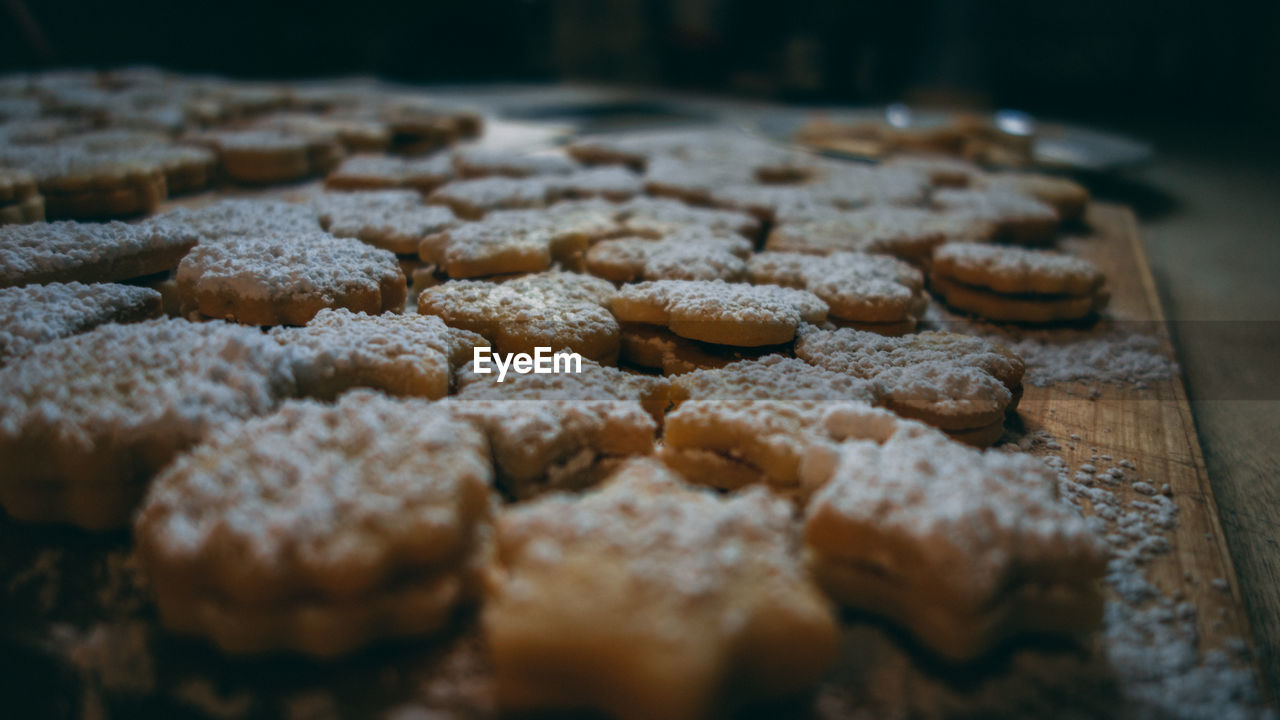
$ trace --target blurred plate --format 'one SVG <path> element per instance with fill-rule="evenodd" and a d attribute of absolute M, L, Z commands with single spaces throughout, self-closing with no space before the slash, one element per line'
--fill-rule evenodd
<path fill-rule="evenodd" d="M 1153 151 L 1149 143 L 1122 135 L 1069 124 L 1036 119 L 1017 111 L 1001 110 L 991 116 L 994 123 L 1001 128 L 1032 129 L 1034 136 L 1032 156 L 1036 166 L 1060 170 L 1099 172 L 1114 171 L 1139 165 L 1151 159 Z M 747 130 L 757 132 L 775 141 L 794 144 L 796 132 L 809 120 L 818 119 L 842 123 L 882 123 L 888 121 L 898 124 L 904 121 L 903 107 L 891 105 L 887 108 L 871 108 L 840 110 L 782 110 L 761 112 L 747 124 Z M 955 115 L 944 111 L 914 111 L 904 116 L 910 127 L 934 127 L 949 124 Z M 856 154 L 822 151 L 831 154 L 867 158 Z"/>

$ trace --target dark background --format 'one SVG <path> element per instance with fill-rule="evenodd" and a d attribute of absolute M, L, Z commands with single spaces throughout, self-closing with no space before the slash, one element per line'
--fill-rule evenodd
<path fill-rule="evenodd" d="M 150 63 L 178 70 L 264 78 L 362 74 L 426 83 L 587 80 L 684 88 L 753 97 L 811 102 L 869 103 L 906 98 L 1019 108 L 1067 117 L 1127 116 L 1244 117 L 1272 120 L 1280 117 L 1280 2 L 1075 0 L 1071 2 L 927 0 L 786 0 L 459 0 L 416 3 L 237 0 L 219 2 L 43 0 L 0 0 L 0 70 Z"/>

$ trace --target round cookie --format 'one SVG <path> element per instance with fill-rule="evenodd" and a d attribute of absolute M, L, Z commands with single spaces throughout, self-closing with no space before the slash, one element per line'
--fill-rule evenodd
<path fill-rule="evenodd" d="M 356 392 L 329 406 L 306 401 L 288 403 L 273 415 L 227 426 L 187 453 L 157 477 L 134 524 L 137 549 L 157 603 L 162 623 L 173 632 L 207 637 L 226 652 L 236 654 L 288 650 L 321 657 L 336 656 L 383 637 L 426 634 L 445 627 L 455 611 L 477 595 L 479 571 L 487 560 L 491 473 L 487 440 L 468 424 L 456 422 L 446 407 L 415 401 L 397 401 L 369 392 Z"/>
<path fill-rule="evenodd" d="M 932 274 L 997 293 L 1049 295 L 1088 295 L 1098 290 L 1104 282 L 1104 276 L 1092 262 L 1053 251 L 1039 251 L 1013 247 L 971 243 L 951 243 L 938 248 L 934 253 L 931 268 Z"/>
<path fill-rule="evenodd" d="M 950 306 L 986 319 L 1002 322 L 1041 324 L 1079 320 L 1095 315 L 1105 309 L 1111 296 L 1107 290 L 1101 289 L 1089 295 L 1058 295 L 1054 296 L 1010 295 L 992 292 L 981 288 L 958 283 L 940 275 L 934 275 L 931 279 L 931 288 Z"/>
<path fill-rule="evenodd" d="M 774 284 L 808 290 L 827 303 L 832 320 L 862 323 L 902 323 L 917 318 L 923 313 L 926 303 L 923 294 L 923 277 L 919 271 L 904 262 L 888 256 L 860 253 L 838 252 L 825 256 L 797 253 L 764 252 L 752 257 L 748 265 L 748 275 L 751 282 Z"/>
<path fill-rule="evenodd" d="M 798 327 L 804 323 L 819 323 L 827 318 L 827 305 L 820 298 L 806 291 L 774 286 L 759 286 L 718 281 L 659 280 L 624 286 L 613 300 L 611 307 L 618 320 L 667 326 L 674 333 L 683 337 L 712 343 L 747 347 L 785 343 L 794 338 Z"/>
<path fill-rule="evenodd" d="M 586 253 L 585 262 L 588 272 L 618 283 L 666 279 L 739 281 L 746 275 L 748 258 L 753 250 L 750 242 L 736 234 L 717 233 L 698 227 L 686 227 L 660 238 L 628 237 L 605 239 L 591 246 Z"/>
<path fill-rule="evenodd" d="M 468 280 L 452 281 L 424 289 L 417 300 L 419 314 L 440 316 L 448 325 L 478 333 L 492 342 L 496 351 L 503 353 L 533 353 L 537 347 L 548 347 L 553 352 L 570 349 L 588 359 L 606 363 L 615 363 L 619 350 L 619 327 L 608 307 L 616 291 L 608 281 L 590 276 L 561 272 L 548 272 L 522 276 L 500 283 Z"/>

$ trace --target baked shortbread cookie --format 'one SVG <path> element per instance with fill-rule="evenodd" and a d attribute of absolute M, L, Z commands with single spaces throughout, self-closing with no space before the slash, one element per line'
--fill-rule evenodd
<path fill-rule="evenodd" d="M 510 374 L 500 381 L 494 372 L 480 373 L 470 364 L 461 367 L 457 375 L 458 398 L 468 400 L 535 400 L 632 401 L 639 402 L 656 421 L 660 422 L 669 402 L 671 383 L 665 378 L 633 373 L 584 359 L 580 368 L 568 373 L 526 374 Z"/>
<path fill-rule="evenodd" d="M 290 182 L 308 177 L 314 171 L 310 146 L 305 136 L 274 130 L 260 129 L 256 130 L 224 131 L 211 132 L 191 140 L 216 150 L 223 174 L 232 181 L 243 184 L 260 185 Z"/>
<path fill-rule="evenodd" d="M 708 717 L 741 705 L 800 692 L 814 684 L 836 656 L 838 632 L 831 610 L 804 574 L 791 547 L 791 509 L 761 489 L 726 498 L 690 488 L 654 460 L 632 460 L 598 490 L 579 496 L 556 496 L 506 510 L 497 520 L 497 559 L 489 577 L 483 627 L 492 652 L 499 705 L 509 709 L 593 709 L 618 718 L 687 720 Z"/>
<path fill-rule="evenodd" d="M 925 422 L 973 445 L 991 445 L 1002 435 L 1005 413 L 1017 407 L 1025 363 L 1010 350 L 978 337 L 946 332 L 926 332 L 900 337 L 886 337 L 849 328 L 833 330 L 806 328 L 799 334 L 795 347 L 796 356 L 810 364 L 879 383 L 882 387 L 882 404 L 899 415 Z"/>
<path fill-rule="evenodd" d="M 631 374 L 584 359 L 579 373 L 509 375 L 500 383 L 494 374 L 475 374 L 471 365 L 459 372 L 460 390 L 450 401 L 458 416 L 480 426 L 490 438 L 499 484 L 512 498 L 525 499 L 556 490 L 579 490 L 597 483 L 627 457 L 652 454 L 657 431 L 668 400 L 666 380 Z"/>
<path fill-rule="evenodd" d="M 786 343 L 794 338 L 798 327 L 805 323 L 820 323 L 826 319 L 827 307 L 822 300 L 808 291 L 772 286 L 761 286 L 715 281 L 658 280 L 623 286 L 612 300 L 613 313 L 621 321 L 665 326 L 679 336 L 711 343 L 748 347 Z"/>
<path fill-rule="evenodd" d="M 700 369 L 721 367 L 744 359 L 757 358 L 776 353 L 791 353 L 791 343 L 750 347 L 733 346 L 702 342 L 682 337 L 660 326 L 640 323 L 622 323 L 620 331 L 620 359 L 632 365 L 661 371 L 665 375 L 678 375 Z"/>
<path fill-rule="evenodd" d="M 334 657 L 381 638 L 428 634 L 446 627 L 456 610 L 474 600 L 489 552 L 491 470 L 486 439 L 472 427 L 455 422 L 445 407 L 419 401 L 398 401 L 370 392 L 356 392 L 329 406 L 303 400 L 287 403 L 272 415 L 226 426 L 181 457 L 156 478 L 135 523 L 134 536 L 163 624 L 172 631 L 207 638 L 226 653 L 239 654 L 284 650 L 322 657 Z"/>
<path fill-rule="evenodd" d="M 848 437 L 887 436 L 898 426 L 899 416 L 860 401 L 814 400 L 715 399 L 686 401 L 667 416 L 661 459 L 691 481 L 726 491 L 752 485 L 763 485 L 803 506 L 815 487 L 805 479 L 814 472 L 808 465 L 830 468 L 834 451 Z"/>
<path fill-rule="evenodd" d="M 1006 190 L 1031 197 L 1054 208 L 1063 222 L 1082 220 L 1091 196 L 1088 189 L 1068 178 L 1037 173 L 997 173 L 986 178 L 982 186 L 994 190 Z"/>
<path fill-rule="evenodd" d="M 88 331 L 107 323 L 125 323 L 157 317 L 161 311 L 161 294 L 148 288 L 113 283 L 85 284 L 74 282 L 4 288 L 0 290 L 0 365 L 10 362 L 36 345 Z"/>
<path fill-rule="evenodd" d="M 273 328 L 271 336 L 284 345 L 299 352 L 294 371 L 301 395 L 328 401 L 355 387 L 375 388 L 391 395 L 438 399 L 448 394 L 452 386 L 455 372 L 472 359 L 473 347 L 488 346 L 488 341 L 475 333 L 449 327 L 437 317 L 389 313 L 374 315 L 342 309 L 325 309 L 316 314 L 304 327 Z"/>
<path fill-rule="evenodd" d="M 181 261 L 177 276 L 183 307 L 206 317 L 227 319 L 250 325 L 304 325 L 322 309 L 339 307 L 376 314 L 403 308 L 408 285 L 393 253 L 347 238 L 337 238 L 319 231 L 310 233 L 286 233 L 270 236 L 225 238 L 197 246 Z"/>
<path fill-rule="evenodd" d="M 566 272 L 547 272 L 522 276 L 500 283 L 467 280 L 451 281 L 422 290 L 418 300 L 418 313 L 425 315 L 437 315 L 451 326 L 478 333 L 492 342 L 496 351 L 503 353 L 534 353 L 537 347 L 550 348 L 551 353 L 570 349 L 586 358 L 610 364 L 616 361 L 619 349 L 618 323 L 608 309 L 615 292 L 614 287 L 603 279 Z"/>
<path fill-rule="evenodd" d="M 544 153 L 530 154 L 476 147 L 459 149 L 453 153 L 453 163 L 457 176 L 464 179 L 470 179 L 495 176 L 514 178 L 521 178 L 539 175 L 568 175 L 581 167 L 567 156 L 556 153 Z"/>
<path fill-rule="evenodd" d="M 744 279 L 747 273 L 747 258 L 751 256 L 752 246 L 748 240 L 734 233 L 718 232 L 696 227 L 686 227 L 656 239 L 632 236 L 601 240 L 585 252 L 586 271 L 617 283 L 667 279 L 684 280 L 715 280 L 736 281 Z"/>
<path fill-rule="evenodd" d="M 765 244 L 765 250 L 825 255 L 834 252 L 862 252 L 892 255 L 915 264 L 924 264 L 935 247 L 950 241 L 988 239 L 995 230 L 988 220 L 966 214 L 941 213 L 922 208 L 883 206 L 874 205 L 851 211 L 820 210 L 781 217 L 770 232 Z"/>
<path fill-rule="evenodd" d="M 558 175 L 551 178 L 552 188 L 549 201 L 554 202 L 564 199 L 600 198 L 612 201 L 624 201 L 639 195 L 644 188 L 639 176 L 622 168 L 612 167 L 580 169 L 565 175 Z"/>
<path fill-rule="evenodd" d="M 992 237 L 999 241 L 1030 245 L 1043 245 L 1051 242 L 1062 219 L 1053 207 L 1029 195 L 1006 188 L 995 187 L 978 189 L 942 189 L 933 194 L 932 201 L 934 205 L 950 214 L 970 217 L 977 221 L 990 223 L 994 230 Z"/>
<path fill-rule="evenodd" d="M 1106 563 L 1105 549 L 1075 509 L 1057 499 L 1056 476 L 1037 456 L 979 451 L 952 442 L 935 432 L 906 429 L 882 441 L 852 441 L 841 444 L 834 470 L 829 475 L 811 463 L 820 487 L 806 508 L 805 534 L 812 572 L 831 597 L 846 606 L 890 618 L 944 658 L 968 661 L 1010 637 L 1025 634 L 1073 635 L 1095 629 L 1102 621 L 1101 577 Z"/>
<path fill-rule="evenodd" d="M 174 269 L 197 241 L 197 235 L 188 231 L 160 232 L 144 225 L 130 225 L 118 222 L 97 224 L 69 222 L 0 226 L 0 287 L 53 282 L 106 282 L 130 279 Z"/>
<path fill-rule="evenodd" d="M 419 194 L 411 190 L 380 190 L 374 191 L 324 193 L 314 198 L 312 202 L 322 226 L 327 232 L 338 237 L 351 237 L 401 255 L 417 255 L 422 238 L 443 231 L 457 224 L 457 220 L 446 207 L 422 205 Z"/>
<path fill-rule="evenodd" d="M 141 226 L 155 231 L 163 236 L 195 235 L 201 243 L 208 244 L 224 238 L 247 236 L 269 236 L 294 233 L 315 233 L 322 230 L 315 209 L 307 205 L 257 199 L 222 199 L 194 209 L 178 208 L 155 216 L 143 222 Z"/>
<path fill-rule="evenodd" d="M 549 269 L 553 263 L 575 269 L 582 264 L 582 254 L 593 241 L 617 233 L 618 225 L 612 218 L 612 212 L 593 200 L 563 204 L 547 211 L 502 211 L 492 213 L 481 221 L 461 224 L 423 238 L 418 249 L 420 258 L 441 268 L 452 278 L 473 278 L 524 272 L 538 272 Z"/>
<path fill-rule="evenodd" d="M 137 216 L 152 212 L 167 196 L 164 168 L 160 161 L 127 152 L 88 153 L 75 144 L 56 144 L 15 148 L 0 148 L 0 163 L 28 170 L 35 178 L 49 218 L 89 220 Z"/>
<path fill-rule="evenodd" d="M 339 190 L 412 189 L 425 195 L 448 182 L 453 176 L 452 160 L 450 154 L 442 153 L 424 158 L 405 158 L 390 156 L 359 154 L 347 158 L 327 175 L 325 183 L 328 188 Z"/>
<path fill-rule="evenodd" d="M 908 168 L 924 174 L 932 186 L 958 188 L 970 187 L 981 183 L 986 176 L 981 167 L 971 161 L 947 155 L 935 155 L 899 153 L 886 158 L 880 165 L 884 167 Z"/>
<path fill-rule="evenodd" d="M 471 180 L 457 180 L 448 183 L 431 192 L 427 197 L 428 204 L 448 206 L 458 217 L 475 221 L 491 211 L 500 210 L 524 209 L 545 207 L 559 197 L 559 188 L 553 176 L 535 176 L 523 178 L 489 177 Z"/>
<path fill-rule="evenodd" d="M 753 216 L 740 211 L 695 207 L 676 201 L 660 198 L 637 197 L 617 206 L 623 228 L 620 234 L 650 237 L 663 237 L 688 226 L 702 227 L 714 231 L 728 231 L 735 232 L 753 241 L 760 235 L 760 221 Z"/>
<path fill-rule="evenodd" d="M 808 290 L 827 303 L 831 321 L 885 334 L 900 334 L 911 331 L 927 306 L 921 272 L 908 264 L 889 256 L 847 252 L 838 252 L 823 256 L 800 253 L 766 252 L 752 256 L 747 267 L 748 280 L 758 284 L 773 284 Z"/>
<path fill-rule="evenodd" d="M 1105 278 L 1095 265 L 1085 260 L 1056 252 L 1031 250 L 1013 247 L 958 243 L 938 248 L 932 264 L 930 285 L 950 306 L 996 321 L 1043 323 L 1076 320 L 1095 314 L 1105 308 L 1110 295 L 1103 287 Z"/>
<path fill-rule="evenodd" d="M 127 523 L 150 478 L 178 453 L 203 438 L 209 430 L 231 420 L 271 412 L 282 399 L 295 393 L 290 352 L 253 329 L 214 323 L 192 323 L 181 320 L 163 319 L 131 324 L 107 324 L 85 333 L 36 345 L 17 362 L 0 369 L 0 468 L 0 500 L 9 516 L 24 522 L 69 523 L 91 529 L 115 528 Z"/>

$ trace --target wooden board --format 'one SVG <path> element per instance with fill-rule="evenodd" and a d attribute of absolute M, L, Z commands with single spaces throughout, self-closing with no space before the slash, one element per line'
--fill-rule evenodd
<path fill-rule="evenodd" d="M 460 706 L 484 715 L 488 680 L 482 644 L 468 620 L 455 635 L 431 641 L 384 646 L 339 663 L 319 664 L 287 659 L 227 659 L 197 641 L 171 637 L 159 629 L 145 598 L 122 582 L 121 561 L 128 549 L 127 535 L 94 536 L 65 530 L 21 528 L 0 520 L 0 583 L 4 584 L 0 670 L 39 704 L 24 706 L 0 691 L 0 702 L 20 710 L 16 716 L 43 715 L 50 709 L 71 711 L 69 717 L 98 705 L 128 716 L 165 716 L 186 711 L 191 696 L 211 694 L 225 704 L 245 703 L 250 716 L 283 714 L 302 708 L 303 714 L 325 717 L 330 709 L 346 716 L 380 715 L 388 709 L 429 698 L 447 707 Z M 1103 385 L 1093 394 L 1074 384 L 1026 388 L 1018 414 L 1024 430 L 1048 432 L 1062 446 L 1057 451 L 1073 469 L 1096 454 L 1132 460 L 1141 476 L 1169 484 L 1180 514 L 1169 553 L 1157 556 L 1149 567 L 1150 578 L 1168 595 L 1180 594 L 1196 606 L 1201 652 L 1227 647 L 1229 639 L 1250 637 L 1182 381 L 1177 377 L 1142 388 Z M 1132 212 L 1120 207 L 1096 203 L 1089 212 L 1090 234 L 1066 241 L 1071 250 L 1096 262 L 1106 272 L 1113 295 L 1110 313 L 1119 321 L 1162 327 L 1164 321 Z M 78 658 L 114 643 L 124 648 L 107 663 L 126 667 L 123 677 L 150 676 L 143 686 L 102 681 L 66 662 L 70 646 Z M 57 573 L 41 575 L 40 558 L 53 549 Z M 1125 483 L 1108 489 L 1128 501 L 1142 498 Z M 217 195 L 209 192 L 181 204 L 200 204 Z M 310 186 L 272 190 L 281 195 L 308 190 Z M 95 626 L 107 626 L 106 637 L 95 640 Z"/>
<path fill-rule="evenodd" d="M 1063 445 L 1061 453 L 1072 468 L 1096 453 L 1133 460 L 1140 473 L 1171 485 L 1180 520 L 1172 538 L 1172 553 L 1158 557 L 1150 567 L 1156 583 L 1167 595 L 1181 591 L 1197 608 L 1203 650 L 1221 649 L 1226 638 L 1251 638 L 1234 572 L 1181 376 L 1143 389 L 1102 385 L 1096 398 L 1082 396 L 1079 386 L 1027 387 L 1018 412 L 1027 428 L 1047 431 Z M 1133 213 L 1122 206 L 1093 203 L 1087 219 L 1093 233 L 1069 244 L 1071 251 L 1095 262 L 1106 273 L 1113 297 L 1108 312 L 1119 322 L 1131 322 L 1160 331 L 1166 352 L 1173 354 L 1156 290 Z M 1125 503 L 1143 498 L 1125 486 L 1111 489 L 1124 495 Z M 1063 440 L 1074 434 L 1083 439 L 1072 447 Z"/>

